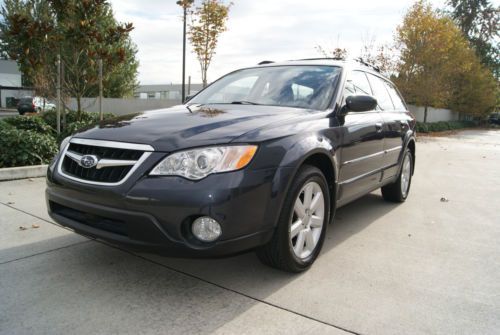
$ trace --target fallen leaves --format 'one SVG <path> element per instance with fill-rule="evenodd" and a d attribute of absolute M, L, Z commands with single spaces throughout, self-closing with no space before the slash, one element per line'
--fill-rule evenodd
<path fill-rule="evenodd" d="M 36 229 L 40 228 L 40 225 L 36 224 L 32 224 L 31 227 L 32 229 Z M 24 231 L 29 229 L 28 227 L 24 226 L 19 226 L 19 230 Z"/>

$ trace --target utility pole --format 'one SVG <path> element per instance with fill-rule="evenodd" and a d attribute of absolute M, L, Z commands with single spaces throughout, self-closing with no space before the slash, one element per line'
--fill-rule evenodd
<path fill-rule="evenodd" d="M 99 59 L 98 63 L 99 67 L 99 113 L 100 119 L 102 122 L 103 118 L 102 102 L 103 98 L 103 63 L 102 59 Z"/>
<path fill-rule="evenodd" d="M 58 54 L 57 59 L 57 133 L 60 134 L 61 130 L 61 118 L 60 120 L 61 114 L 61 58 L 60 54 Z"/>
<path fill-rule="evenodd" d="M 189 7 L 193 4 L 194 0 L 181 0 L 177 1 L 178 6 L 179 4 L 183 9 L 183 50 L 182 71 L 182 82 L 181 95 L 182 101 L 180 102 L 184 103 L 186 95 L 185 88 L 185 73 L 186 51 L 186 33 L 187 21 L 186 23 L 187 15 L 187 11 Z"/>
<path fill-rule="evenodd" d="M 61 83 L 60 88 L 61 86 L 61 91 L 62 93 L 62 88 L 65 84 L 64 77 L 65 79 L 65 69 L 64 62 L 61 61 Z M 61 104 L 62 106 L 61 110 L 62 118 L 62 125 L 64 129 L 67 125 L 66 112 L 64 107 L 62 103 Z M 62 102 L 63 98 L 61 92 L 61 102 Z"/>

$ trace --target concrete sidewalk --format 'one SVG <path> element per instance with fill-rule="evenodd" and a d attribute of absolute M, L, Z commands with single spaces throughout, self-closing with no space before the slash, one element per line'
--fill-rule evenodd
<path fill-rule="evenodd" d="M 401 205 L 387 203 L 375 192 L 339 210 L 335 223 L 330 226 L 322 254 L 310 271 L 300 275 L 291 275 L 262 266 L 252 253 L 224 259 L 200 260 L 177 259 L 134 253 L 79 236 L 50 223 L 44 203 L 44 179 L 33 179 L 0 183 L 0 334 L 124 334 L 182 334 L 186 333 L 259 334 L 496 334 L 500 328 L 500 218 L 498 207 L 500 199 L 500 131 L 470 131 L 448 138 L 420 138 L 417 147 L 417 168 L 409 200 Z M 439 201 L 444 196 L 449 202 Z"/>

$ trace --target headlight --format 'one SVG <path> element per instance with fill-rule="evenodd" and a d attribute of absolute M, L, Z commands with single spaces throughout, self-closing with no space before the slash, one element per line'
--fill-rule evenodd
<path fill-rule="evenodd" d="M 61 153 L 69 142 L 71 138 L 71 136 L 67 136 L 69 137 L 64 138 L 60 145 L 60 151 Z"/>
<path fill-rule="evenodd" d="M 150 175 L 163 175 L 180 176 L 194 180 L 199 180 L 213 173 L 225 172 L 238 170 L 248 165 L 257 150 L 257 146 L 251 145 L 233 146 L 211 147 L 189 150 L 175 153 L 167 157 L 163 160 L 151 171 Z"/>

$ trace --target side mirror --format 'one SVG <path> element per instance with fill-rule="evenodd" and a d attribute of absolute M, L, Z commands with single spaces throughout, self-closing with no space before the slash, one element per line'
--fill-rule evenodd
<path fill-rule="evenodd" d="M 184 103 L 190 102 L 188 101 L 190 100 L 194 97 L 194 93 L 193 95 L 189 95 L 185 97 Z"/>
<path fill-rule="evenodd" d="M 346 99 L 346 104 L 348 111 L 357 112 L 363 112 L 370 111 L 375 109 L 377 105 L 377 101 L 374 97 L 367 95 L 354 95 L 352 96 L 348 96 Z"/>

